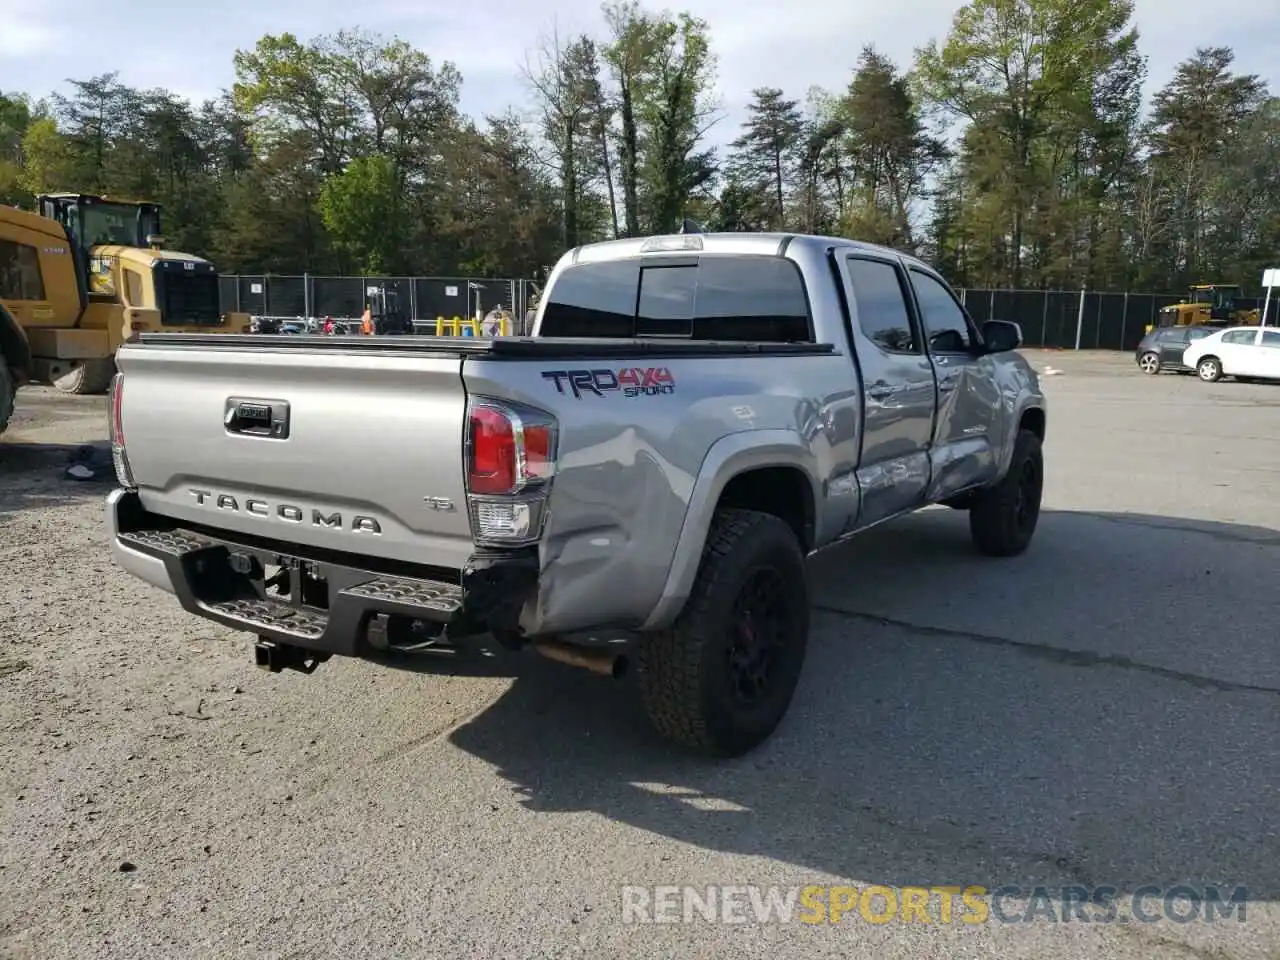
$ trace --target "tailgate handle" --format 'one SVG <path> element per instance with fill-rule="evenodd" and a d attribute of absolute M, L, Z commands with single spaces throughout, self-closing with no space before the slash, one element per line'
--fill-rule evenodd
<path fill-rule="evenodd" d="M 224 412 L 224 426 L 229 433 L 273 439 L 286 439 L 289 435 L 289 405 L 287 401 L 232 397 L 227 399 Z"/>

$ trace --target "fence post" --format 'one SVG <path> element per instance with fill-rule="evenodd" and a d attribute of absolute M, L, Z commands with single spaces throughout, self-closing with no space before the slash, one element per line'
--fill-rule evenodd
<path fill-rule="evenodd" d="M 1124 350 L 1127 336 L 1127 325 L 1129 297 L 1129 292 L 1125 290 L 1122 308 L 1122 318 L 1121 333 L 1119 349 Z"/>
<path fill-rule="evenodd" d="M 269 283 L 269 275 L 264 274 L 263 278 L 262 299 L 262 305 L 261 316 L 270 316 Z"/>
<path fill-rule="evenodd" d="M 988 319 L 995 319 L 995 300 L 996 290 L 993 288 L 990 292 L 989 310 Z"/>
<path fill-rule="evenodd" d="M 419 320 L 416 293 L 416 277 L 411 277 L 407 280 L 409 284 L 410 316 L 411 323 L 415 323 Z"/>
<path fill-rule="evenodd" d="M 1049 300 L 1048 296 L 1050 291 L 1041 288 L 1040 292 L 1042 297 L 1042 315 L 1041 348 L 1048 347 L 1047 322 L 1047 317 L 1049 310 Z"/>
<path fill-rule="evenodd" d="M 304 288 L 304 300 L 303 304 L 304 308 L 304 321 L 309 321 L 311 317 L 310 286 L 310 281 L 309 272 L 304 272 L 303 276 Z"/>
<path fill-rule="evenodd" d="M 1081 347 L 1082 331 L 1085 307 L 1086 294 L 1086 290 L 1083 286 L 1080 291 L 1077 319 L 1074 349 L 1078 351 Z"/>

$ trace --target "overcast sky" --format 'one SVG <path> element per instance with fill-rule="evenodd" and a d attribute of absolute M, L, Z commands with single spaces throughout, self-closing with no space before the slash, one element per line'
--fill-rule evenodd
<path fill-rule="evenodd" d="M 562 36 L 584 31 L 604 36 L 598 0 L 568 0 L 556 5 L 487 0 L 445 4 L 424 0 L 229 0 L 201 4 L 156 0 L 118 0 L 86 20 L 85 0 L 0 0 L 0 90 L 42 95 L 65 88 L 63 81 L 118 70 L 121 82 L 138 87 L 164 87 L 197 101 L 215 96 L 233 82 L 232 55 L 237 48 L 249 48 L 265 33 L 291 32 L 303 39 L 355 25 L 410 41 L 437 61 L 452 60 L 463 73 L 462 107 L 475 118 L 531 101 L 517 73 L 528 52 L 555 24 Z M 690 0 L 668 4 L 707 19 L 718 60 L 718 88 L 727 115 L 715 131 L 716 142 L 733 138 L 751 88 L 777 85 L 802 102 L 811 85 L 836 90 L 846 85 L 860 49 L 869 42 L 905 67 L 915 47 L 945 34 L 959 2 L 950 0 L 813 0 L 808 5 L 770 0 Z M 1149 90 L 1167 81 L 1175 64 L 1201 45 L 1229 45 L 1237 51 L 1237 69 L 1259 74 L 1280 94 L 1280 5 L 1273 0 L 1137 0 L 1136 19 L 1150 63 Z"/>

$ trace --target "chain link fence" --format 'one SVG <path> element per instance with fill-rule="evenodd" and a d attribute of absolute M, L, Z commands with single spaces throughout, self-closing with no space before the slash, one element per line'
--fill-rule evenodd
<path fill-rule="evenodd" d="M 353 320 L 360 317 L 367 305 L 393 305 L 423 333 L 434 333 L 436 320 L 467 319 L 501 306 L 512 314 L 516 333 L 527 333 L 525 317 L 534 289 L 532 281 L 518 278 L 265 276 L 225 275 L 220 278 L 221 309 L 280 319 Z M 1160 308 L 1183 300 L 1182 295 L 1081 291 L 970 289 L 958 290 L 971 316 L 978 324 L 992 318 L 1020 322 L 1027 347 L 1134 350 L 1149 325 L 1156 323 Z"/>
<path fill-rule="evenodd" d="M 355 321 L 368 306 L 379 312 L 397 312 L 425 333 L 434 332 L 437 320 L 469 319 L 500 306 L 511 313 L 519 333 L 523 332 L 523 320 L 534 289 L 531 281 L 515 278 L 332 276 L 280 276 L 224 275 L 220 277 L 221 309 L 280 320 Z"/>

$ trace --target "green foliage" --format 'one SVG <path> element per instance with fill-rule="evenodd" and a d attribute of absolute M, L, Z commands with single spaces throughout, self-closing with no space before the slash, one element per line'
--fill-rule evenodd
<path fill-rule="evenodd" d="M 723 230 L 781 229 L 849 236 L 915 250 L 963 285 L 1178 289 L 1193 281 L 1254 282 L 1280 249 L 1280 103 L 1257 77 L 1238 74 L 1227 48 L 1195 49 L 1143 111 L 1146 65 L 1132 21 L 1133 0 L 971 0 L 957 11 L 946 35 L 923 45 L 907 71 L 867 46 L 841 91 L 754 89 L 743 126 L 720 157 L 708 138 L 720 118 L 713 38 L 707 23 L 686 12 L 647 9 L 639 0 L 608 0 L 603 35 L 543 39 L 523 71 L 533 111 L 473 120 L 460 114 L 458 70 L 401 40 L 354 29 L 306 39 L 284 32 L 234 53 L 235 84 L 217 100 L 195 105 L 162 90 L 133 90 L 112 74 L 77 80 L 44 101 L 25 93 L 0 94 L 0 202 L 27 205 L 33 193 L 54 190 L 100 191 L 160 201 L 171 245 L 211 257 L 225 272 L 539 275 L 567 247 L 594 240 L 672 230 L 687 215 Z"/>
<path fill-rule="evenodd" d="M 350 259 L 350 266 L 365 274 L 381 274 L 395 271 L 397 224 L 402 205 L 394 162 L 383 154 L 355 157 L 342 172 L 328 178 L 320 190 L 319 209 L 323 221 L 338 248 Z"/>

